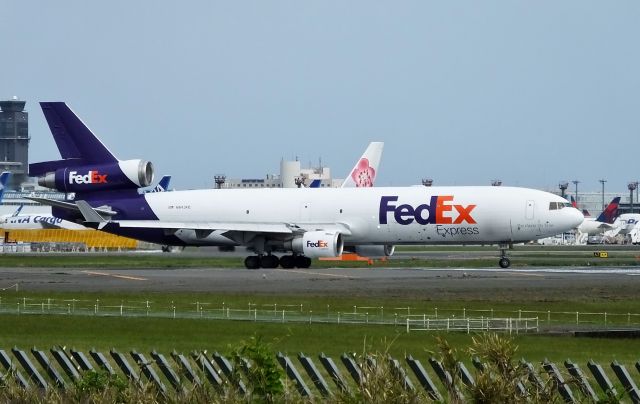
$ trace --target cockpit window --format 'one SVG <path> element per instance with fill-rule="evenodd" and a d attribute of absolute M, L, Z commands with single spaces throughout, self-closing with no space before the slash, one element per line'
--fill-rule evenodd
<path fill-rule="evenodd" d="M 568 202 L 550 202 L 549 209 L 550 210 L 556 210 L 561 209 L 565 207 L 571 207 L 572 205 Z"/>

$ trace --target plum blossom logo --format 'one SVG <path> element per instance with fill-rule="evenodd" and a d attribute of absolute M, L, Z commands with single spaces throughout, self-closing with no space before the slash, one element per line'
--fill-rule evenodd
<path fill-rule="evenodd" d="M 351 175 L 356 187 L 372 187 L 375 180 L 376 173 L 374 168 L 369 165 L 369 160 L 366 158 L 362 158 L 358 163 Z"/>

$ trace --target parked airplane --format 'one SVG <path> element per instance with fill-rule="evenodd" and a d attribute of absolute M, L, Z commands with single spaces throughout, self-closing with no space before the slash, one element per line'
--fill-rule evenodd
<path fill-rule="evenodd" d="M 638 228 L 640 228 L 640 214 L 636 213 L 626 213 L 618 216 L 610 229 L 607 229 L 604 233 L 605 237 L 612 238 L 620 235 L 631 240 L 625 240 L 625 242 L 631 242 L 636 244 L 640 241 L 638 238 Z"/>
<path fill-rule="evenodd" d="M 169 184 L 171 179 L 171 175 L 166 175 L 161 178 L 161 179 L 156 186 L 148 190 L 144 190 L 143 192 L 145 193 L 164 192 L 169 191 Z"/>
<path fill-rule="evenodd" d="M 342 183 L 341 187 L 345 188 L 354 187 L 370 187 L 374 184 L 383 149 L 384 143 L 382 142 L 371 142 L 349 174 Z M 319 188 L 321 184 L 321 179 L 315 179 L 309 184 L 308 188 Z"/>
<path fill-rule="evenodd" d="M 176 245 L 244 245 L 256 253 L 245 258 L 246 268 L 310 267 L 312 257 L 339 257 L 345 245 L 450 244 L 499 244 L 501 252 L 500 267 L 511 265 L 505 251 L 510 244 L 558 234 L 578 226 L 583 221 L 583 215 L 560 196 L 538 190 L 507 187 L 402 187 L 295 189 L 210 189 L 138 194 L 137 189 L 149 185 L 153 177 L 153 165 L 146 160 L 118 160 L 63 102 L 46 102 L 41 105 L 63 160 L 30 164 L 30 175 L 39 177 L 39 184 L 65 192 L 75 192 L 75 202 L 64 202 L 35 198 L 31 198 L 51 205 L 54 215 L 72 220 L 84 218 L 86 224 L 104 231 L 161 244 Z M 279 258 L 273 252 L 289 253 Z"/>
<path fill-rule="evenodd" d="M 11 174 L 11 172 L 5 171 L 0 174 L 0 201 L 1 201 L 4 195 L 5 188 L 9 178 Z"/>
<path fill-rule="evenodd" d="M 605 231 L 613 228 L 617 216 L 620 199 L 620 197 L 615 197 L 606 207 L 603 211 L 597 218 L 585 217 L 584 221 L 578 227 L 578 232 L 583 235 L 595 235 L 604 233 Z"/>
<path fill-rule="evenodd" d="M 383 142 L 371 142 L 348 176 L 347 177 L 342 184 L 342 188 L 357 187 L 373 187 L 378 171 L 384 144 Z"/>

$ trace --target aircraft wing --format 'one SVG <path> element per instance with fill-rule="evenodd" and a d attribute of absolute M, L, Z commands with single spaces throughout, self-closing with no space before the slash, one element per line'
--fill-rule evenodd
<path fill-rule="evenodd" d="M 343 223 L 306 223 L 302 224 L 290 223 L 256 222 L 220 222 L 216 221 L 206 222 L 147 220 L 111 220 L 97 209 L 91 207 L 86 201 L 80 200 L 75 203 L 88 224 L 97 224 L 97 229 L 102 229 L 108 225 L 116 225 L 122 228 L 157 229 L 164 229 L 165 231 L 194 230 L 206 236 L 214 231 L 231 234 L 245 233 L 258 234 L 268 233 L 272 235 L 277 234 L 283 235 L 298 234 L 313 230 L 336 231 L 348 236 L 351 232 L 348 225 Z"/>
<path fill-rule="evenodd" d="M 294 232 L 292 228 L 283 223 L 249 223 L 217 222 L 179 222 L 151 220 L 114 220 L 107 223 L 114 223 L 123 228 L 148 228 L 174 230 L 182 229 L 203 230 L 212 230 L 235 231 L 244 232 L 246 231 L 264 233 L 277 233 L 290 234 Z"/>
<path fill-rule="evenodd" d="M 123 228 L 148 228 L 174 230 L 187 229 L 205 231 L 240 232 L 280 234 L 292 234 L 301 233 L 314 230 L 337 231 L 345 235 L 351 235 L 351 232 L 346 224 L 338 223 L 306 223 L 302 224 L 284 223 L 239 222 L 182 222 L 151 220 L 114 220 L 101 223 L 113 223 Z"/>

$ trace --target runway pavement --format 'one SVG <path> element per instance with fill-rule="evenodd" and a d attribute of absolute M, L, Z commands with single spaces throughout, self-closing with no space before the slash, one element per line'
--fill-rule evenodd
<path fill-rule="evenodd" d="M 570 297 L 588 299 L 592 297 L 605 298 L 637 298 L 640 285 L 640 268 L 570 267 L 563 268 L 511 269 L 395 269 L 391 268 L 361 269 L 296 269 L 292 270 L 274 269 L 249 270 L 241 269 L 97 269 L 0 268 L 0 290 L 19 284 L 19 291 L 60 291 L 111 292 L 203 292 L 245 294 L 340 296 L 346 295 L 368 297 L 382 296 L 404 298 L 477 300 L 492 299 L 518 300 L 536 298 L 557 299 Z"/>

